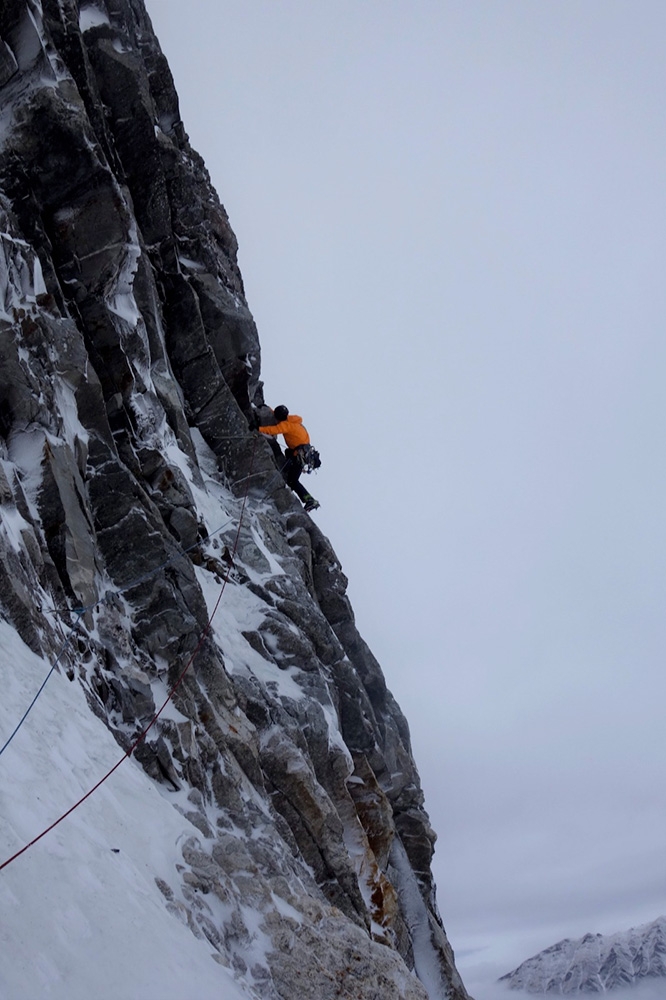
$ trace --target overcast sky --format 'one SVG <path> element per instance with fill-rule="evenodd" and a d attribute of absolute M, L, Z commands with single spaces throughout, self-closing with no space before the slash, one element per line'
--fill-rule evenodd
<path fill-rule="evenodd" d="M 619 930 L 666 913 L 665 594 L 665 423 L 666 95 L 664 61 L 666 5 L 660 0 L 180 0 L 146 0 L 174 74 L 186 130 L 205 159 L 237 235 L 248 300 L 260 330 L 267 401 L 302 414 L 324 462 L 310 486 L 323 505 L 314 516 L 343 561 L 357 618 L 411 724 L 414 748 L 438 840 L 435 869 L 443 918 L 469 988 L 482 1000 L 494 994 L 487 982 L 560 937 Z"/>

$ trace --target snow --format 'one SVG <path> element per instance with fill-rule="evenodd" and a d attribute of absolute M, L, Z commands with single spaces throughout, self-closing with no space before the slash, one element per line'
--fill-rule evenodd
<path fill-rule="evenodd" d="M 285 571 L 264 543 L 259 533 L 253 525 L 251 528 L 252 536 L 257 547 L 265 558 L 269 565 L 271 573 L 273 576 L 285 575 Z"/>
<path fill-rule="evenodd" d="M 130 233 L 131 240 L 126 245 L 126 255 L 116 280 L 116 286 L 113 294 L 109 296 L 107 303 L 110 310 L 124 320 L 133 330 L 142 319 L 135 299 L 133 289 L 134 281 L 141 252 L 134 224 Z"/>
<path fill-rule="evenodd" d="M 411 867 L 402 843 L 396 838 L 393 843 L 391 854 L 391 863 L 396 869 L 390 874 L 391 880 L 398 890 L 406 920 L 412 934 L 415 969 L 421 982 L 424 986 L 432 1000 L 437 1000 L 442 994 L 442 979 L 438 959 L 432 944 L 429 919 L 414 873 Z"/>
<path fill-rule="evenodd" d="M 42 270 L 41 264 L 38 257 L 35 254 L 33 264 L 34 264 L 33 279 L 33 291 L 35 296 L 46 294 L 47 290 Z"/>
<path fill-rule="evenodd" d="M 95 6 L 80 7 L 79 20 L 79 27 L 81 32 L 85 32 L 94 27 L 105 25 L 111 25 L 107 13 L 103 10 Z"/>
<path fill-rule="evenodd" d="M 39 517 L 36 502 L 37 495 L 42 482 L 42 462 L 46 437 L 44 431 L 38 428 L 16 433 L 11 436 L 9 442 L 9 456 L 18 471 L 22 488 L 32 515 L 37 522 Z"/>
<path fill-rule="evenodd" d="M 0 530 L 6 537 L 13 550 L 17 553 L 21 552 L 25 545 L 22 535 L 23 530 L 30 530 L 30 526 L 15 507 L 3 505 L 2 518 L 0 522 Z M 8 467 L 12 468 L 9 463 L 0 460 L 0 464 L 5 470 L 5 475 Z"/>
<path fill-rule="evenodd" d="M 56 412 L 61 423 L 63 436 L 68 443 L 73 446 L 77 438 L 85 444 L 89 441 L 89 434 L 79 419 L 77 402 L 74 390 L 63 379 L 59 379 L 54 385 L 54 393 L 57 406 Z M 55 438 L 49 441 L 53 448 L 61 445 L 61 441 Z"/>
<path fill-rule="evenodd" d="M 36 255 L 25 241 L 12 237 L 8 232 L 0 232 L 0 319 L 14 323 L 13 311 L 20 309 L 29 310 L 35 305 L 36 297 L 46 291 L 41 265 Z"/>
<path fill-rule="evenodd" d="M 212 948 L 168 912 L 155 878 L 177 887 L 176 863 L 182 863 L 178 845 L 198 831 L 171 806 L 137 765 L 128 759 L 91 797 L 57 827 L 1 871 L 0 880 L 0 907 L 12 917 L 0 923 L 0 995 L 6 1000 L 34 997 L 56 1000 L 126 1000 L 178 1000 L 195 995 L 200 1000 L 244 1000 L 254 995 L 247 985 L 236 983 L 212 955 Z M 55 673 L 30 716 L 0 760 L 0 865 L 82 797 L 123 755 L 106 727 L 90 712 L 80 686 Z M 0 621 L 0 684 L 4 693 L 0 706 L 0 736 L 10 732 L 49 666 L 24 645 L 9 624 Z"/>
<path fill-rule="evenodd" d="M 226 669 L 231 673 L 253 676 L 262 684 L 281 696 L 299 700 L 305 697 L 303 690 L 294 679 L 295 669 L 282 669 L 271 663 L 257 652 L 242 635 L 242 631 L 255 631 L 265 618 L 265 604 L 245 587 L 239 586 L 229 580 L 225 588 L 224 597 L 213 620 L 212 628 L 217 643 L 222 651 Z M 197 566 L 196 574 L 210 614 L 212 614 L 220 593 L 221 586 L 208 571 Z"/>
<path fill-rule="evenodd" d="M 159 708 L 164 707 L 160 713 L 160 718 L 164 720 L 170 720 L 177 723 L 185 723 L 189 722 L 188 718 L 177 709 L 172 700 L 166 701 L 169 695 L 169 691 L 164 680 L 160 678 L 154 678 L 149 680 L 155 705 Z"/>
<path fill-rule="evenodd" d="M 181 255 L 179 255 L 178 258 L 179 263 L 184 267 L 191 270 L 200 271 L 206 270 L 203 264 Z M 163 131 L 167 131 L 165 128 Z"/>

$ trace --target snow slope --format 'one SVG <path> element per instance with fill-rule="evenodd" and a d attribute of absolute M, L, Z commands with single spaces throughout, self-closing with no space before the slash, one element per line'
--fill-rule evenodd
<path fill-rule="evenodd" d="M 54 830 L 0 872 L 0 994 L 4 1000 L 24 1000 L 29 997 L 110 1000 L 179 1000 L 196 995 L 197 1000 L 238 1000 L 254 996 L 251 990 L 238 985 L 214 957 L 213 949 L 168 911 L 155 879 L 176 886 L 177 843 L 199 832 L 175 811 L 138 766 L 129 758 L 96 793 Z M 22 729 L 0 759 L 0 811 L 4 819 L 0 833 L 1 863 L 32 839 L 90 789 L 123 755 L 109 731 L 89 710 L 80 685 L 55 672 Z M 11 731 L 50 667 L 32 653 L 6 622 L 0 621 L 0 690 L 0 733 Z"/>

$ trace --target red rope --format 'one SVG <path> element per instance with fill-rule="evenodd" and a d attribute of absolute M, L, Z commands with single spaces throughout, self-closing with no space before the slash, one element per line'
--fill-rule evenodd
<path fill-rule="evenodd" d="M 237 529 L 232 550 L 232 560 L 229 565 L 218 598 L 198 643 L 188 660 L 184 668 L 169 692 L 165 701 L 129 749 L 103 777 L 63 814 L 29 842 L 0 865 L 0 871 L 19 857 L 56 827 L 93 794 L 120 766 L 126 759 L 130 757 L 138 745 L 142 742 L 178 689 L 195 658 L 202 647 L 211 630 L 213 620 L 220 604 L 231 573 L 232 563 L 237 551 L 249 490 L 249 484 L 244 495 Z M 253 466 L 257 440 L 255 436 L 251 464 Z"/>

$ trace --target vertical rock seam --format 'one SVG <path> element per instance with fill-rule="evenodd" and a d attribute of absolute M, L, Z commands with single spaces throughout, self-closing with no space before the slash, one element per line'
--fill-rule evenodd
<path fill-rule="evenodd" d="M 166 908 L 209 942 L 219 958 L 266 1000 L 467 998 L 439 917 L 430 865 L 436 840 L 424 807 L 406 721 L 386 685 L 379 665 L 356 629 L 340 564 L 330 544 L 282 483 L 269 444 L 255 439 L 247 421 L 263 404 L 259 340 L 236 261 L 237 241 L 202 161 L 186 136 L 171 75 L 141 0 L 3 0 L 0 18 L 0 610 L 32 650 L 52 662 L 76 608 L 88 607 L 62 663 L 124 750 L 130 747 L 199 640 L 218 584 L 227 572 L 242 497 L 249 486 L 249 499 L 228 589 L 215 626 L 173 702 L 134 756 L 192 826 L 170 883 L 159 881 Z"/>

